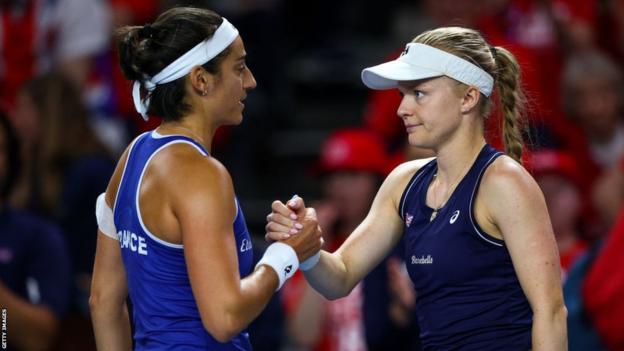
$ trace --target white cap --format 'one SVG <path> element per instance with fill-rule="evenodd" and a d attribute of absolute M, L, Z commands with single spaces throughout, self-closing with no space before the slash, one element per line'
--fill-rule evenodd
<path fill-rule="evenodd" d="M 492 76 L 479 67 L 459 57 L 428 45 L 417 43 L 409 43 L 400 57 L 395 60 L 364 69 L 361 74 L 361 78 L 364 84 L 372 89 L 382 90 L 396 88 L 401 81 L 411 81 L 443 76 L 447 76 L 468 85 L 477 87 L 484 95 L 489 97 L 493 91 L 494 80 Z"/>

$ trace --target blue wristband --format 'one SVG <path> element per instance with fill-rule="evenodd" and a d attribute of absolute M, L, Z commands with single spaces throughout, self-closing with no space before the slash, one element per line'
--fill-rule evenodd
<path fill-rule="evenodd" d="M 318 263 L 320 259 L 321 251 L 319 250 L 316 254 L 310 257 L 303 262 L 302 261 L 299 265 L 299 269 L 306 271 L 312 269 Z"/>

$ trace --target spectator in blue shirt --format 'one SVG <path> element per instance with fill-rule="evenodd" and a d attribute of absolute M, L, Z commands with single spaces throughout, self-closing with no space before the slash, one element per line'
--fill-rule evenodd
<path fill-rule="evenodd" d="M 0 114 L 0 306 L 7 311 L 8 350 L 47 350 L 53 345 L 59 329 L 59 323 L 68 306 L 70 289 L 70 268 L 66 245 L 59 229 L 55 226 L 33 215 L 12 209 L 7 205 L 7 198 L 17 177 L 18 164 L 19 160 L 17 139 L 10 123 L 4 115 Z"/>

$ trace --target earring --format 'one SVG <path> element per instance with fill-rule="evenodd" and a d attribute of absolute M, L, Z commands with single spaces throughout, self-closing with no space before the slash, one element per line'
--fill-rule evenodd
<path fill-rule="evenodd" d="M 207 91 L 203 91 L 201 94 L 202 96 L 206 96 L 207 95 Z"/>

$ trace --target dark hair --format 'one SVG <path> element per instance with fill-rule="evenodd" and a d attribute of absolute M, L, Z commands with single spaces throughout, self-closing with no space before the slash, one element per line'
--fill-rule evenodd
<path fill-rule="evenodd" d="M 36 111 L 37 119 L 41 132 L 34 145 L 26 145 L 31 140 L 22 140 L 25 150 L 32 148 L 32 153 L 26 158 L 32 158 L 29 162 L 32 167 L 23 176 L 29 183 L 30 197 L 37 199 L 37 208 L 50 214 L 58 212 L 58 202 L 62 192 L 62 186 L 63 172 L 74 160 L 86 155 L 107 155 L 107 150 L 93 131 L 89 123 L 89 113 L 83 103 L 79 88 L 65 76 L 53 71 L 31 79 L 22 86 L 20 93 L 29 98 L 29 102 Z"/>
<path fill-rule="evenodd" d="M 77 86 L 65 76 L 57 72 L 52 71 L 26 81 L 21 88 L 21 92 L 30 98 L 31 102 L 37 113 L 43 133 L 37 141 L 38 145 L 39 161 L 45 161 L 50 163 L 42 165 L 42 170 L 53 164 L 60 164 L 69 160 L 89 153 L 106 154 L 106 150 L 104 146 L 95 135 L 89 123 L 90 118 L 89 113 L 82 100 L 81 93 Z M 70 138 L 62 137 L 71 134 Z"/>
<path fill-rule="evenodd" d="M 142 82 L 152 77 L 178 58 L 202 41 L 212 37 L 214 33 L 223 20 L 221 16 L 211 10 L 189 7 L 175 7 L 161 14 L 154 23 L 141 26 L 128 26 L 118 29 L 118 45 L 120 65 L 125 77 L 129 80 L 137 80 Z M 190 106 L 183 101 L 185 96 L 185 77 L 158 86 L 151 92 L 150 102 L 147 113 L 160 116 L 166 121 L 180 120 L 184 114 L 190 112 Z M 218 74 L 219 66 L 230 50 L 227 48 L 214 58 L 201 66 L 212 74 Z"/>
<path fill-rule="evenodd" d="M 4 151 L 6 155 L 8 168 L 4 178 L 0 178 L 0 200 L 3 201 L 7 200 L 19 175 L 21 165 L 19 151 L 19 144 L 17 135 L 10 121 L 4 113 L 0 112 L 0 133 L 4 134 L 6 138 L 6 143 Z"/>

